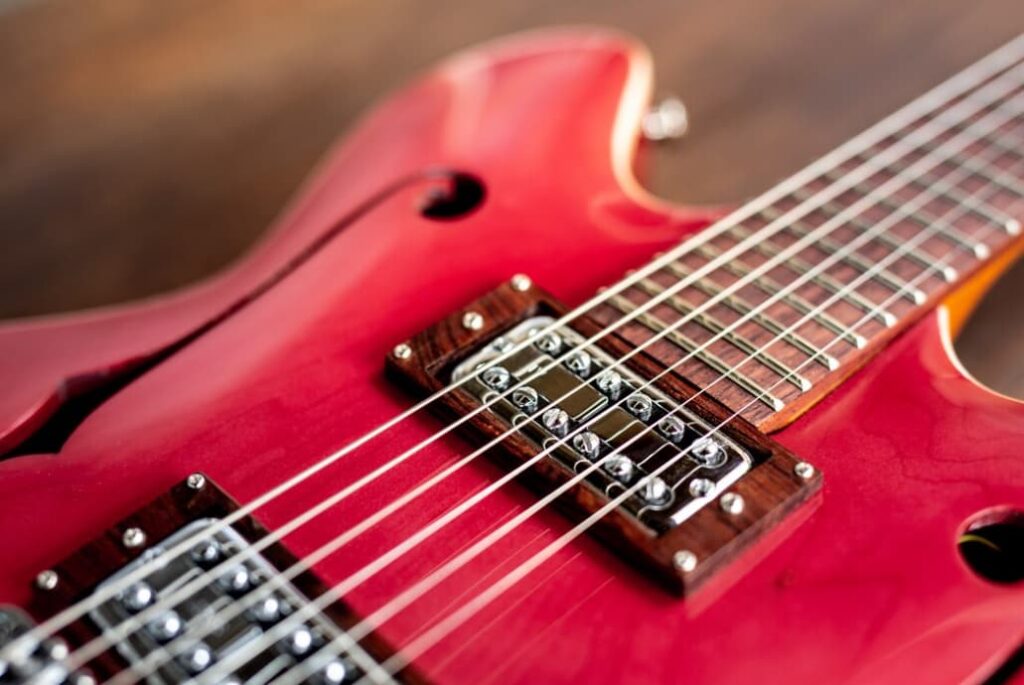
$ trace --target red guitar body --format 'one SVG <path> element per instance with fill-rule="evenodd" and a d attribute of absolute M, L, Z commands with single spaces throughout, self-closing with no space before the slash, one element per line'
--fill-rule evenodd
<path fill-rule="evenodd" d="M 717 211 L 669 206 L 645 195 L 632 178 L 638 123 L 648 97 L 650 69 L 647 53 L 624 37 L 594 29 L 526 35 L 457 56 L 377 108 L 328 158 L 263 243 L 227 272 L 187 290 L 145 302 L 91 312 L 4 324 L 0 329 L 0 445 L 11 446 L 37 427 L 79 385 L 170 345 L 246 298 L 252 300 L 107 400 L 81 424 L 58 453 L 19 456 L 0 462 L 0 602 L 26 603 L 35 575 L 189 474 L 201 470 L 243 504 L 411 406 L 413 400 L 383 377 L 384 359 L 393 346 L 521 272 L 572 307 L 716 218 Z M 825 474 L 820 505 L 764 558 L 740 557 L 729 570 L 733 582 L 680 599 L 585 535 L 415 662 L 420 672 L 436 683 L 648 682 L 936 683 L 980 680 L 1024 640 L 1024 588 L 979 580 L 957 554 L 956 538 L 979 513 L 1024 506 L 1024 404 L 987 391 L 968 378 L 953 357 L 943 308 L 916 324 L 822 402 L 774 437 Z M 424 626 L 505 574 L 573 525 L 558 511 L 544 511 L 379 630 L 398 648 Z M 517 485 L 503 488 L 347 596 L 364 616 L 536 499 L 534 492 Z M 335 584 L 505 472 L 482 458 L 315 567 L 324 582 Z M 437 443 L 284 540 L 298 556 L 307 554 L 472 449 L 453 435 Z M 440 421 L 421 413 L 262 509 L 255 516 L 272 530 L 444 426 Z M 424 217 L 419 208 L 438 183 L 420 176 L 433 169 L 455 169 L 481 179 L 487 196 L 479 208 L 453 221 Z M 282 279 L 273 277 L 304 251 L 310 255 Z"/>

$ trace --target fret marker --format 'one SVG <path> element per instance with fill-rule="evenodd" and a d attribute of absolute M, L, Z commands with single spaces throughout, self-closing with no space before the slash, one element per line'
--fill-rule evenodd
<path fill-rule="evenodd" d="M 973 245 L 972 250 L 975 256 L 979 259 L 984 259 L 988 258 L 990 254 L 990 250 L 985 244 L 981 243 L 977 243 Z"/>
<path fill-rule="evenodd" d="M 1006 232 L 1010 235 L 1019 235 L 1021 231 L 1021 224 L 1019 220 L 1013 219 L 1008 219 L 1004 225 Z"/>
<path fill-rule="evenodd" d="M 958 276 L 958 271 L 951 266 L 945 266 L 941 268 L 940 272 L 943 278 L 947 283 L 951 283 L 955 281 Z"/>

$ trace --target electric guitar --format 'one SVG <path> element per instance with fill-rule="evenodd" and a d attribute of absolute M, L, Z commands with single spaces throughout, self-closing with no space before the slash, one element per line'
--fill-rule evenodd
<path fill-rule="evenodd" d="M 670 205 L 647 194 L 632 175 L 651 87 L 651 59 L 639 44 L 615 32 L 583 29 L 529 33 L 457 54 L 377 107 L 329 156 L 268 236 L 241 261 L 209 281 L 150 301 L 0 325 L 0 683 L 678 683 L 1020 682 L 1024 617 L 1024 404 L 980 387 L 958 363 L 949 342 L 975 303 L 1024 246 L 1024 38 L 1015 40 L 731 213 Z M 644 125 L 669 134 L 682 113 L 659 110 Z"/>

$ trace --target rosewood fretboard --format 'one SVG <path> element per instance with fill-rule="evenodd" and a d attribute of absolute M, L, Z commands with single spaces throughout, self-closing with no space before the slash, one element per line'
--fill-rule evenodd
<path fill-rule="evenodd" d="M 622 337 L 690 380 L 764 430 L 781 427 L 859 367 L 875 351 L 934 304 L 953 286 L 1017 239 L 1024 203 L 1024 65 L 1019 57 L 1005 56 L 987 62 L 987 71 L 970 82 L 949 85 L 930 94 L 746 206 L 675 251 L 629 279 L 630 286 L 610 296 L 592 314 L 603 326 L 631 318 L 617 329 Z"/>

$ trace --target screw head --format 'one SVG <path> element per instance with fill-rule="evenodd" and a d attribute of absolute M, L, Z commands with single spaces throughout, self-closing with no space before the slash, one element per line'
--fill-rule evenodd
<path fill-rule="evenodd" d="M 690 483 L 688 489 L 690 495 L 696 498 L 706 497 L 712 494 L 714 487 L 714 483 L 710 480 L 706 478 L 695 478 Z"/>
<path fill-rule="evenodd" d="M 122 537 L 122 543 L 127 548 L 137 548 L 146 543 L 146 535 L 144 531 L 137 527 L 132 527 L 125 530 Z"/>
<path fill-rule="evenodd" d="M 478 331 L 482 329 L 484 325 L 484 317 L 476 311 L 470 311 L 465 313 L 462 319 L 462 325 L 465 329 L 473 331 Z"/>
<path fill-rule="evenodd" d="M 532 286 L 532 282 L 530 278 L 524 274 L 516 274 L 511 278 L 510 283 L 512 289 L 518 292 L 523 292 L 527 290 Z"/>
<path fill-rule="evenodd" d="M 200 490 L 206 485 L 206 477 L 199 473 L 194 473 L 187 476 L 186 483 L 187 487 L 193 490 Z"/>
<path fill-rule="evenodd" d="M 412 355 L 412 348 L 408 344 L 402 343 L 394 346 L 392 353 L 395 358 L 402 360 L 409 359 Z"/>
<path fill-rule="evenodd" d="M 794 465 L 794 474 L 799 478 L 803 480 L 810 480 L 815 474 L 815 469 L 811 464 L 801 461 Z"/>
<path fill-rule="evenodd" d="M 46 569 L 38 574 L 35 579 L 35 584 L 37 588 L 47 591 L 51 591 L 57 587 L 59 580 L 59 576 L 54 570 Z"/>
<path fill-rule="evenodd" d="M 676 569 L 684 573 L 689 573 L 695 570 L 698 562 L 697 556 L 692 552 L 688 550 L 679 550 L 673 556 L 673 564 Z"/>
<path fill-rule="evenodd" d="M 720 499 L 720 507 L 727 513 L 733 515 L 738 515 L 743 511 L 745 504 L 744 498 L 739 494 L 732 492 L 727 492 Z"/>

